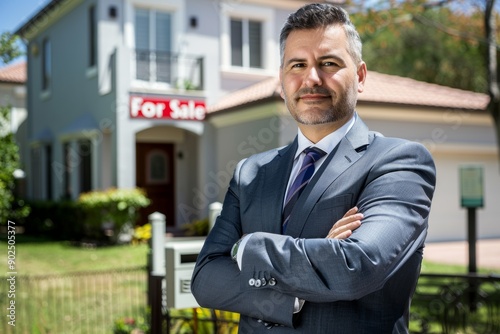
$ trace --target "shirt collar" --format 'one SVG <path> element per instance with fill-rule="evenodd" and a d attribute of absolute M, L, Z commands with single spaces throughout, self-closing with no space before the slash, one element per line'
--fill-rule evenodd
<path fill-rule="evenodd" d="M 302 153 L 305 148 L 312 146 L 317 147 L 324 151 L 327 155 L 333 151 L 333 150 L 347 133 L 351 129 L 354 124 L 357 117 L 357 113 L 354 113 L 353 117 L 340 128 L 325 137 L 315 144 L 305 137 L 299 127 L 298 132 L 298 148 L 295 155 L 295 159 Z"/>

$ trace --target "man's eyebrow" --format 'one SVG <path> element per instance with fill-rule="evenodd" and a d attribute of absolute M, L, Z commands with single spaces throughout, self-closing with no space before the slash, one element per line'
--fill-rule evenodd
<path fill-rule="evenodd" d="M 295 57 L 297 58 L 292 58 L 286 61 L 285 64 L 286 65 L 288 65 L 292 63 L 299 63 L 306 62 L 306 59 L 304 58 L 299 58 Z"/>
<path fill-rule="evenodd" d="M 337 56 L 333 54 L 329 54 L 327 55 L 326 55 L 319 57 L 319 60 L 322 60 L 333 59 L 339 62 L 344 63 L 345 63 L 344 59 L 341 57 Z"/>

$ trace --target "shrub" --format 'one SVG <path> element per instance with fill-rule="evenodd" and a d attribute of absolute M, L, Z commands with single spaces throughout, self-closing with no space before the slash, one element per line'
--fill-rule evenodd
<path fill-rule="evenodd" d="M 210 219 L 206 218 L 204 219 L 196 220 L 190 223 L 184 224 L 182 228 L 187 236 L 207 236 L 209 231 L 209 220 Z"/>
<path fill-rule="evenodd" d="M 14 135 L 10 130 L 9 124 L 10 120 L 10 107 L 0 106 L 0 224 L 7 224 L 8 219 L 20 219 L 29 215 L 29 207 L 16 198 L 15 193 L 15 187 L 16 183 L 15 176 L 16 171 L 20 166 L 19 149 L 16 143 Z"/>
<path fill-rule="evenodd" d="M 83 231 L 83 215 L 81 209 L 76 202 L 67 200 L 60 201 L 38 200 L 40 201 L 30 201 L 26 203 L 32 209 L 26 218 L 20 220 L 21 224 L 24 228 L 24 234 L 42 236 L 57 240 L 77 240 L 81 238 Z"/>
<path fill-rule="evenodd" d="M 135 188 L 131 189 L 120 189 L 113 188 L 103 191 L 93 191 L 81 194 L 78 200 L 78 203 L 85 214 L 85 226 L 86 234 L 90 237 L 98 238 L 102 236 L 102 230 L 108 231 L 107 235 L 113 243 L 117 243 L 118 234 L 128 225 L 131 230 L 135 226 L 139 213 L 139 209 L 149 206 L 150 202 L 142 189 Z"/>
<path fill-rule="evenodd" d="M 124 317 L 117 319 L 114 323 L 113 334 L 145 334 L 149 333 L 149 324 L 146 318 L 142 317 L 138 317 L 137 319 Z"/>

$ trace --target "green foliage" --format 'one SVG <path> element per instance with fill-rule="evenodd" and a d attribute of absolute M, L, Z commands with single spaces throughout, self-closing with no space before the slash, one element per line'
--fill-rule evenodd
<path fill-rule="evenodd" d="M 6 224 L 8 219 L 18 219 L 26 216 L 29 212 L 29 207 L 24 205 L 22 201 L 16 199 L 14 195 L 15 180 L 14 175 L 14 171 L 19 168 L 19 150 L 13 134 L 10 130 L 9 116 L 10 108 L 2 106 L 0 106 L 0 224 Z"/>
<path fill-rule="evenodd" d="M 142 316 L 135 318 L 127 317 L 123 317 L 116 319 L 114 323 L 113 334 L 145 334 L 149 333 L 149 321 L 147 317 Z"/>
<path fill-rule="evenodd" d="M 482 13 L 477 9 L 472 9 L 466 12 L 458 12 L 446 7 L 437 7 L 429 5 L 427 1 L 402 1 L 385 8 L 375 10 L 371 9 L 353 14 L 352 18 L 360 33 L 363 43 L 363 57 L 369 69 L 383 73 L 408 77 L 418 80 L 468 90 L 486 92 L 487 70 L 484 61 L 484 53 Z"/>
<path fill-rule="evenodd" d="M 189 236 L 204 236 L 208 235 L 209 229 L 209 222 L 208 218 L 204 218 L 206 219 L 196 220 L 190 223 L 183 225 L 183 231 L 184 229 L 186 235 Z"/>
<path fill-rule="evenodd" d="M 28 235 L 32 235 L 48 237 L 52 240 L 79 240 L 83 234 L 83 213 L 81 208 L 74 201 L 66 200 L 61 201 L 40 200 L 26 202 L 30 209 L 29 215 L 24 219 L 20 220 L 21 224 L 25 229 L 24 233 Z"/>
<path fill-rule="evenodd" d="M 93 191 L 81 194 L 78 201 L 85 214 L 85 225 L 89 236 L 99 237 L 103 224 L 112 224 L 113 228 L 112 241 L 116 241 L 116 237 L 124 225 L 129 222 L 133 227 L 137 221 L 139 209 L 149 206 L 150 200 L 146 197 L 145 192 L 141 189 L 136 188 L 130 189 L 120 189 L 112 188 L 104 191 Z"/>
<path fill-rule="evenodd" d="M 186 309 L 168 309 L 171 325 L 169 333 L 186 334 L 192 334 L 195 327 L 197 334 L 214 334 L 213 317 L 219 320 L 217 333 L 237 334 L 238 328 L 238 323 L 240 316 L 239 314 L 225 311 L 214 310 L 203 308 L 190 308 Z M 144 318 L 137 318 L 123 317 L 116 320 L 114 325 L 113 334 L 138 334 L 149 333 L 149 322 L 144 322 Z"/>
<path fill-rule="evenodd" d="M 5 65 L 14 59 L 22 55 L 22 53 L 16 44 L 18 40 L 18 36 L 12 34 L 8 32 L 5 32 L 0 35 L 0 58 Z"/>

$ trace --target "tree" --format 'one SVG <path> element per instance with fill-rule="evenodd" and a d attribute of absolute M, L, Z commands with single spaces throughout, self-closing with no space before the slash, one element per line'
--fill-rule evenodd
<path fill-rule="evenodd" d="M 6 224 L 8 219 L 13 219 L 26 216 L 29 212 L 29 208 L 16 202 L 14 194 L 15 180 L 15 171 L 20 167 L 19 152 L 14 136 L 10 128 L 10 106 L 0 106 L 0 224 Z M 7 63 L 21 54 L 15 43 L 17 39 L 8 33 L 3 33 L 0 38 L 0 57 L 3 63 Z"/>
<path fill-rule="evenodd" d="M 371 69 L 386 73 L 410 77 L 415 79 L 468 90 L 487 93 L 490 99 L 487 108 L 493 119 L 497 138 L 497 146 L 500 153 L 500 90 L 498 61 L 499 57 L 499 46 L 497 34 L 500 28 L 497 24 L 499 4 L 494 0 L 412 0 L 370 1 L 368 6 L 362 1 L 353 0 L 350 4 L 359 10 L 354 16 L 356 25 L 361 28 L 360 33 L 365 48 L 364 57 Z"/>
<path fill-rule="evenodd" d="M 397 2 L 389 6 L 385 0 L 386 6 L 364 8 L 353 15 L 353 19 L 358 27 L 364 46 L 363 56 L 370 69 L 384 73 L 409 77 L 419 80 L 473 91 L 486 92 L 486 70 L 481 46 L 482 26 L 482 16 L 476 11 L 460 13 L 447 7 L 433 7 L 428 5 L 426 1 L 417 2 L 413 1 Z M 466 38 L 459 32 L 466 28 L 470 38 Z"/>
<path fill-rule="evenodd" d="M 16 44 L 18 40 L 18 36 L 12 34 L 8 32 L 5 32 L 0 35 L 0 58 L 5 65 L 21 55 L 22 53 Z"/>
<path fill-rule="evenodd" d="M 488 72 L 487 70 L 488 80 L 488 93 L 490 100 L 487 108 L 493 118 L 496 130 L 497 138 L 497 146 L 500 151 L 500 93 L 498 71 L 498 66 L 497 62 L 498 58 L 498 48 L 496 34 L 496 15 L 494 11 L 495 5 L 495 0 L 485 0 L 485 13 L 484 17 L 485 35 L 487 43 L 486 61 Z"/>

